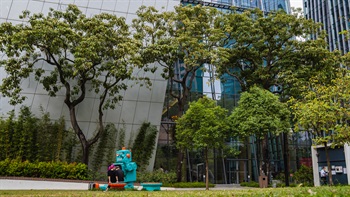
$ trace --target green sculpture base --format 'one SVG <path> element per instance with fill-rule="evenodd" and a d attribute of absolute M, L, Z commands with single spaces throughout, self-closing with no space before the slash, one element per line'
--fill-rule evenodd
<path fill-rule="evenodd" d="M 147 191 L 160 191 L 160 187 L 162 186 L 162 183 L 143 183 L 139 184 L 144 187 L 142 188 Z"/>

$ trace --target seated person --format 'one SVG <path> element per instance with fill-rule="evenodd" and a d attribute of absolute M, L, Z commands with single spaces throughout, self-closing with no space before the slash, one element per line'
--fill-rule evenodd
<path fill-rule="evenodd" d="M 108 171 L 108 183 L 114 183 L 118 182 L 118 179 L 116 170 L 116 166 L 113 165 L 111 169 L 109 170 Z"/>
<path fill-rule="evenodd" d="M 121 166 L 116 166 L 116 172 L 117 178 L 117 182 L 120 181 L 118 182 L 123 182 L 124 180 L 124 174 L 120 167 Z"/>

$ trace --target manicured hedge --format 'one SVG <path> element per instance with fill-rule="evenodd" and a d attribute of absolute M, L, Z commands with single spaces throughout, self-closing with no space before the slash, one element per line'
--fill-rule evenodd
<path fill-rule="evenodd" d="M 88 172 L 89 172 L 88 168 L 85 164 L 79 163 L 54 162 L 34 162 L 32 163 L 28 161 L 24 161 L 24 162 L 16 160 L 11 160 L 7 159 L 0 162 L 0 176 L 8 176 L 29 177 L 48 178 L 65 179 L 88 180 Z"/>
<path fill-rule="evenodd" d="M 155 170 L 157 171 L 149 172 L 137 172 L 137 182 L 141 182 L 139 183 L 146 182 L 162 182 L 163 184 L 166 183 L 172 183 L 176 182 L 176 174 L 173 172 L 171 172 L 165 173 L 159 170 Z"/>
<path fill-rule="evenodd" d="M 246 187 L 259 187 L 259 183 L 258 183 L 254 181 L 249 181 L 251 182 L 241 182 L 240 185 Z"/>

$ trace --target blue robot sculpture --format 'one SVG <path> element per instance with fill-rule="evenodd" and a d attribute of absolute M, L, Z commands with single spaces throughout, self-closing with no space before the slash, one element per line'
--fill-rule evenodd
<path fill-rule="evenodd" d="M 120 150 L 116 151 L 116 163 L 113 164 L 115 165 L 119 165 L 122 170 L 124 174 L 124 182 L 127 184 L 123 187 L 126 189 L 133 189 L 134 187 L 134 183 L 136 180 L 136 174 L 137 166 L 135 162 L 132 162 L 132 154 L 130 150 L 128 150 L 124 147 Z"/>

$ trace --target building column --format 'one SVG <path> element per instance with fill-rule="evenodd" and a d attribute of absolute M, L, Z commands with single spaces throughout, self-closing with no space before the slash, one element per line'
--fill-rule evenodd
<path fill-rule="evenodd" d="M 348 185 L 350 185 L 350 146 L 347 144 L 345 144 L 344 147 L 345 160 L 346 166 L 346 171 L 347 175 Z"/>
<path fill-rule="evenodd" d="M 311 146 L 312 165 L 313 171 L 314 182 L 314 186 L 320 186 L 320 178 L 318 168 L 318 159 L 317 146 Z"/>

